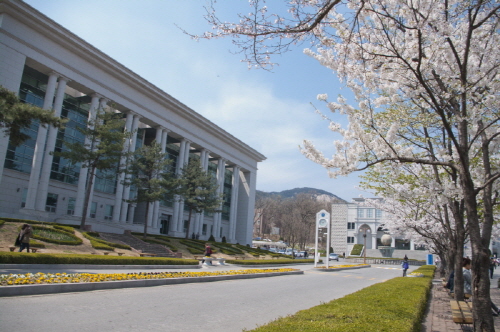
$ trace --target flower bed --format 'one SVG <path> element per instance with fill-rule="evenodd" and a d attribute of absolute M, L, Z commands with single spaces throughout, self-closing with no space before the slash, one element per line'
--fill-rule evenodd
<path fill-rule="evenodd" d="M 135 280 L 178 278 L 208 277 L 213 276 L 234 275 L 255 274 L 279 272 L 286 272 L 299 271 L 296 269 L 283 268 L 279 269 L 257 269 L 237 270 L 206 272 L 173 272 L 131 273 L 98 274 L 86 273 L 58 273 L 52 274 L 48 273 L 6 274 L 0 275 L 0 286 L 21 285 L 44 284 L 73 283 L 89 283 L 112 281 Z"/>

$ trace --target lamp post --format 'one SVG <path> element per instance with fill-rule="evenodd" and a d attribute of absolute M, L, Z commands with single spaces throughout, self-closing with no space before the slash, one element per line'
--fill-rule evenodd
<path fill-rule="evenodd" d="M 364 240 L 364 264 L 366 264 L 366 242 L 367 232 L 368 234 L 370 233 L 370 229 L 366 227 L 365 229 L 364 227 L 364 232 L 363 236 Z"/>

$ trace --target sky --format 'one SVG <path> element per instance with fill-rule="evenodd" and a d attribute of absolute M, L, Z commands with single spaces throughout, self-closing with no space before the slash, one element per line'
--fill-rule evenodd
<path fill-rule="evenodd" d="M 336 75 L 302 52 L 307 45 L 299 45 L 290 52 L 278 56 L 273 60 L 279 64 L 271 71 L 256 69 L 249 70 L 247 64 L 241 61 L 243 57 L 229 39 L 196 41 L 183 33 L 179 27 L 193 34 L 200 34 L 211 29 L 203 17 L 207 0 L 23 0 L 28 4 L 197 112 L 265 156 L 266 160 L 258 164 L 257 190 L 269 192 L 305 187 L 322 189 L 348 201 L 355 197 L 371 195 L 357 188 L 359 181 L 358 174 L 330 179 L 325 168 L 309 160 L 300 153 L 299 148 L 304 139 L 310 140 L 328 157 L 334 153 L 333 141 L 340 138 L 328 129 L 328 123 L 317 114 L 314 107 L 322 106 L 315 96 L 326 93 L 333 98 L 341 94 L 349 96 L 351 92 L 341 85 Z M 233 20 L 238 12 L 246 13 L 250 8 L 247 0 L 218 0 L 217 5 L 221 18 Z M 336 121 L 344 121 L 333 114 L 328 115 Z M 272 0 L 269 4 L 270 9 L 280 1 Z"/>

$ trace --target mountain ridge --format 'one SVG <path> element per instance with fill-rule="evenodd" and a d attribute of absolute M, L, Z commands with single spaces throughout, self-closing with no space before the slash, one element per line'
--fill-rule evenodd
<path fill-rule="evenodd" d="M 326 195 L 330 197 L 334 198 L 343 202 L 347 202 L 341 198 L 336 195 L 331 193 L 324 190 L 307 187 L 303 187 L 301 188 L 296 188 L 292 189 L 284 190 L 280 192 L 266 192 L 258 190 L 256 192 L 256 196 L 259 198 L 263 198 L 275 196 L 280 196 L 283 198 L 292 198 L 298 194 L 308 194 L 317 196 Z"/>

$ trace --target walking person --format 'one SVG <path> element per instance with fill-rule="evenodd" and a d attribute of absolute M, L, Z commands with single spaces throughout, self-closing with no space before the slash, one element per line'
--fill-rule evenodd
<path fill-rule="evenodd" d="M 490 279 L 493 279 L 494 270 L 496 267 L 496 259 L 492 256 L 490 259 L 489 272 L 490 270 Z"/>
<path fill-rule="evenodd" d="M 29 252 L 30 246 L 29 241 L 30 243 L 30 238 L 32 235 L 32 229 L 30 225 L 28 224 L 23 224 L 23 225 L 19 234 L 19 239 L 20 247 L 19 252 L 22 252 L 26 247 L 28 254 Z"/>
<path fill-rule="evenodd" d="M 403 277 L 406 277 L 407 270 L 409 269 L 408 257 L 405 254 L 405 256 L 402 263 L 403 273 Z"/>

